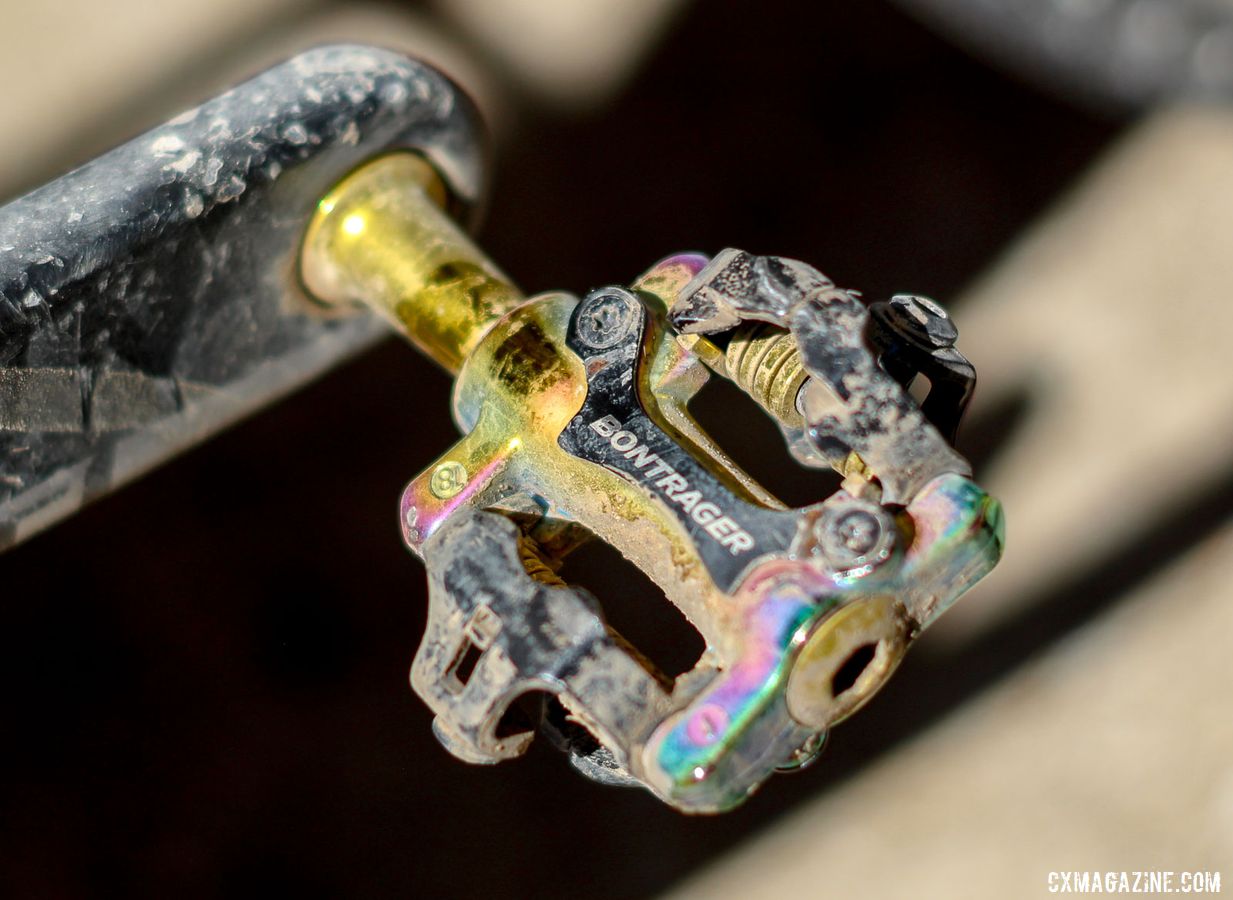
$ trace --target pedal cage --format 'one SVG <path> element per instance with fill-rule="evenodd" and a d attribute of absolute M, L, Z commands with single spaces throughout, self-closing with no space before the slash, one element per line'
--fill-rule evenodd
<path fill-rule="evenodd" d="M 955 330 L 941 308 L 924 298 L 902 297 L 870 306 L 802 263 L 727 249 L 712 260 L 692 254 L 665 258 L 628 288 L 604 287 L 581 299 L 558 293 L 531 298 L 494 325 L 463 365 L 453 392 L 454 414 L 466 436 L 405 488 L 400 508 L 405 540 L 427 565 L 430 588 L 428 627 L 411 669 L 412 686 L 435 713 L 434 732 L 451 753 L 471 763 L 491 763 L 524 753 L 548 695 L 557 701 L 545 726 L 582 772 L 605 783 L 642 785 L 682 812 L 717 812 L 736 806 L 775 771 L 800 767 L 815 758 L 830 727 L 859 708 L 887 681 L 911 642 L 999 559 L 1004 538 L 1000 505 L 971 481 L 967 464 L 948 443 L 975 382 L 973 369 L 954 347 Z M 737 347 L 746 390 L 778 420 L 792 455 L 807 467 L 833 467 L 846 476 L 841 489 L 821 503 L 787 509 L 739 470 L 690 417 L 685 406 L 713 372 L 730 377 L 721 342 L 762 341 Z M 562 555 L 590 536 L 609 543 L 656 582 L 703 636 L 707 649 L 693 669 L 673 681 L 664 677 L 606 624 L 601 606 L 587 591 L 561 583 L 553 572 Z M 907 388 L 921 374 L 934 388 L 921 406 Z"/>

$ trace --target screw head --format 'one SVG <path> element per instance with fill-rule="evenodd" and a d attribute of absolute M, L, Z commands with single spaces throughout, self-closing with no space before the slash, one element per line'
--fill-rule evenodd
<path fill-rule="evenodd" d="M 890 317 L 894 324 L 915 340 L 935 349 L 943 349 L 953 346 L 958 338 L 958 330 L 944 308 L 933 300 L 924 296 L 900 294 L 893 296 L 889 302 Z"/>
<path fill-rule="evenodd" d="M 867 511 L 861 510 L 851 510 L 839 517 L 832 526 L 834 538 L 845 550 L 856 556 L 863 556 L 876 547 L 881 530 L 877 518 Z"/>
<path fill-rule="evenodd" d="M 845 504 L 830 510 L 815 522 L 814 531 L 819 551 L 836 571 L 848 572 L 866 567 L 870 570 L 889 558 L 895 539 L 894 527 L 883 512 L 871 504 L 861 502 Z"/>
<path fill-rule="evenodd" d="M 449 499 L 461 492 L 468 480 L 465 468 L 459 463 L 455 461 L 448 461 L 438 465 L 433 471 L 430 477 L 429 486 L 432 494 L 440 499 Z"/>
<path fill-rule="evenodd" d="M 584 300 L 577 314 L 576 323 L 576 336 L 591 349 L 600 351 L 610 349 L 622 341 L 636 322 L 637 300 L 626 291 L 616 288 L 604 288 L 589 294 Z"/>

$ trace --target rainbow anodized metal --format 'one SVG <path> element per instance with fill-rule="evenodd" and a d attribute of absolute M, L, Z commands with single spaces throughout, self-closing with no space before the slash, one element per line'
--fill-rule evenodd
<path fill-rule="evenodd" d="M 804 264 L 728 250 L 712 260 L 692 253 L 667 258 L 627 288 L 601 288 L 582 299 L 560 292 L 528 299 L 493 322 L 460 367 L 452 404 L 463 438 L 406 487 L 400 507 L 404 538 L 430 569 L 430 621 L 412 670 L 412 684 L 437 715 L 433 728 L 447 749 L 469 762 L 493 762 L 523 753 L 539 718 L 582 772 L 607 783 L 639 785 L 685 813 L 712 813 L 736 807 L 776 770 L 798 768 L 815 758 L 829 729 L 877 693 L 922 630 L 997 563 L 1004 538 L 999 504 L 970 480 L 968 467 L 906 390 L 903 368 L 915 358 L 964 372 L 952 343 L 937 347 L 937 304 L 886 306 L 881 333 L 865 304 Z M 791 453 L 805 465 L 836 467 L 846 478 L 836 494 L 802 509 L 787 509 L 738 468 L 689 416 L 688 402 L 711 375 L 727 376 L 722 345 L 752 321 L 790 334 L 807 377 L 780 420 Z M 608 542 L 652 578 L 704 637 L 707 649 L 691 671 L 669 680 L 606 625 L 600 599 L 560 582 L 552 573 L 573 546 L 590 538 Z M 893 322 L 916 315 L 916 331 Z"/>
<path fill-rule="evenodd" d="M 908 647 L 953 601 L 992 568 L 1002 552 L 1001 507 L 971 480 L 968 464 L 950 445 L 976 375 L 954 344 L 958 334 L 944 310 L 927 298 L 905 295 L 867 304 L 804 263 L 727 249 L 713 258 L 687 253 L 663 260 L 628 287 L 603 287 L 580 298 L 563 292 L 524 298 L 442 210 L 451 196 L 434 168 L 414 153 L 393 153 L 361 166 L 321 200 L 303 243 L 299 270 L 307 292 L 334 310 L 358 302 L 382 314 L 420 349 L 456 375 L 452 413 L 464 436 L 406 487 L 398 510 L 404 539 L 429 570 L 429 620 L 410 673 L 413 688 L 435 713 L 434 733 L 452 754 L 476 764 L 518 757 L 544 731 L 582 773 L 607 784 L 639 786 L 686 813 L 713 813 L 736 807 L 775 771 L 803 767 L 816 757 L 830 728 L 868 701 L 893 673 Z M 653 580 L 703 637 L 705 649 L 690 670 L 669 678 L 608 624 L 601 597 L 562 582 L 556 571 L 573 548 L 592 539 L 608 543 Z M 689 415 L 689 401 L 714 376 L 730 379 L 779 424 L 791 456 L 807 467 L 837 469 L 844 477 L 839 491 L 801 509 L 788 508 L 742 471 Z M 921 375 L 932 387 L 918 405 L 907 389 Z"/>

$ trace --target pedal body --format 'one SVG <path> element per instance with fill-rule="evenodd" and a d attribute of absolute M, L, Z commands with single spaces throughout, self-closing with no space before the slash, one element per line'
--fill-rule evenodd
<path fill-rule="evenodd" d="M 859 708 L 887 681 L 909 646 L 954 600 L 992 568 L 1002 552 L 1001 507 L 969 478 L 969 467 L 946 440 L 970 394 L 975 373 L 953 346 L 953 327 L 940 307 L 923 298 L 903 297 L 870 306 L 802 263 L 728 250 L 711 260 L 693 253 L 666 258 L 628 287 L 603 287 L 581 299 L 561 292 L 530 298 L 493 325 L 461 366 L 453 396 L 453 413 L 466 436 L 407 486 L 400 504 L 404 538 L 430 570 L 430 620 L 412 669 L 412 686 L 436 713 L 435 732 L 449 750 L 466 761 L 488 763 L 518 755 L 528 747 L 540 702 L 518 723 L 510 713 L 527 695 L 555 700 L 547 725 L 582 772 L 605 782 L 641 785 L 684 812 L 718 812 L 739 804 L 774 771 L 801 767 L 818 754 L 829 728 Z M 690 671 L 669 680 L 605 623 L 601 599 L 562 583 L 554 571 L 568 551 L 588 538 L 606 541 L 651 578 L 703 636 L 707 649 Z M 788 509 L 740 470 L 689 415 L 689 400 L 713 374 L 736 379 L 779 423 L 791 454 L 806 466 L 835 468 L 845 475 L 842 489 L 810 506 Z M 934 387 L 922 405 L 911 398 L 907 386 L 922 373 Z"/>

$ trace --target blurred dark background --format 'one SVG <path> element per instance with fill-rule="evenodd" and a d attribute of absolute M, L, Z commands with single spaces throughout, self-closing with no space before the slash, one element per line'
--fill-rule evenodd
<path fill-rule="evenodd" d="M 601 788 L 579 777 L 545 744 L 522 760 L 490 769 L 462 766 L 434 742 L 427 711 L 407 688 L 407 670 L 425 620 L 423 569 L 400 543 L 394 514 L 400 487 L 456 438 L 447 407 L 449 380 L 406 346 L 392 340 L 8 554 L 0 562 L 5 721 L 0 792 L 0 889 L 11 896 L 184 895 L 633 897 L 666 889 L 810 797 L 832 789 L 978 688 L 990 667 L 962 671 L 911 658 L 880 699 L 836 732 L 821 764 L 801 776 L 776 778 L 745 808 L 715 820 L 683 818 L 645 794 Z M 483 244 L 527 292 L 628 281 L 669 251 L 734 247 L 810 260 L 838 282 L 879 298 L 904 289 L 951 300 L 1124 129 L 1126 119 L 1075 107 L 988 67 L 881 0 L 844 4 L 702 0 L 682 6 L 629 83 L 600 103 L 565 109 L 510 90 Z M 790 500 L 815 496 L 818 482 L 789 462 L 775 431 L 724 414 L 712 398 L 699 414 L 736 458 Z M 1014 410 L 968 423 L 965 445 L 982 459 L 995 452 Z M 621 566 L 596 556 L 582 579 L 620 591 Z"/>

